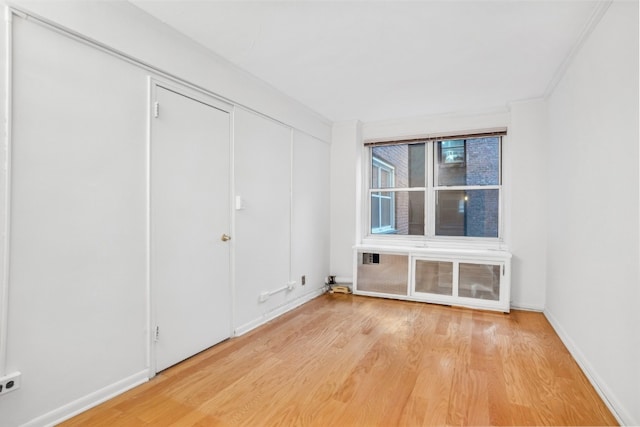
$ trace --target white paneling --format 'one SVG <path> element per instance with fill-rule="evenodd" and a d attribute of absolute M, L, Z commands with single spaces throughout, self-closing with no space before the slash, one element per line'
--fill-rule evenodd
<path fill-rule="evenodd" d="M 330 145 L 300 133 L 294 131 L 293 150 L 293 189 L 292 230 L 292 275 L 291 279 L 297 281 L 296 292 L 303 294 L 324 286 L 324 279 L 329 273 L 329 163 Z M 306 275 L 306 285 L 301 285 L 301 275 Z"/>
<path fill-rule="evenodd" d="M 22 19 L 14 19 L 14 85 L 11 230 L 8 327 L 9 331 L 7 370 L 23 372 L 21 389 L 2 397 L 0 407 L 4 425 L 16 425 L 117 382 L 146 368 L 147 331 L 145 251 L 146 231 L 146 76 L 138 69 Z"/>
<path fill-rule="evenodd" d="M 549 182 L 546 311 L 573 354 L 614 408 L 621 421 L 628 425 L 640 425 L 640 344 L 638 303 L 640 296 L 638 219 L 640 215 L 639 209 L 638 118 L 638 2 L 614 1 L 576 57 L 549 99 Z"/>
<path fill-rule="evenodd" d="M 243 200 L 243 208 L 236 211 L 234 239 L 236 264 L 235 271 L 236 312 L 235 327 L 241 326 L 285 303 L 288 291 L 283 291 L 273 295 L 265 302 L 259 302 L 259 293 L 273 291 L 288 285 L 290 268 L 291 170 L 291 129 L 280 124 L 242 109 L 237 109 L 234 118 L 234 129 L 235 193 Z"/>

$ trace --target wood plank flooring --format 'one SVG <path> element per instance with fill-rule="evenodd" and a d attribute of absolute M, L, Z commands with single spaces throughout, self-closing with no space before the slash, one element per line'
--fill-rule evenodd
<path fill-rule="evenodd" d="M 336 294 L 322 296 L 246 335 L 228 340 L 161 373 L 151 381 L 61 424 L 67 426 L 346 426 L 575 425 L 616 425 L 616 421 L 603 403 L 542 314 L 522 311 L 503 314 L 417 303 Z"/>

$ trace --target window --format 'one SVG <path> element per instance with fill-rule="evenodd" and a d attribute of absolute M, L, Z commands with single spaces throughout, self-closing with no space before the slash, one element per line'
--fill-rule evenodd
<path fill-rule="evenodd" d="M 368 191 L 369 235 L 389 235 L 422 236 L 429 238 L 475 238 L 500 239 L 500 212 L 502 187 L 501 164 L 501 145 L 503 132 L 491 134 L 447 139 L 435 139 L 368 144 L 370 177 Z"/>
<path fill-rule="evenodd" d="M 373 233 L 393 233 L 395 229 L 395 194 L 390 192 L 382 192 L 379 191 L 371 193 L 371 229 Z M 371 184 L 372 188 L 378 189 L 387 188 L 393 188 L 395 180 L 395 167 L 385 162 L 378 158 L 372 157 L 371 175 L 372 179 Z"/>

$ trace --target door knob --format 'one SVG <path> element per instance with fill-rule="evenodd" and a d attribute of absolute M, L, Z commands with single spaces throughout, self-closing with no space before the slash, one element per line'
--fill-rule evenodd
<path fill-rule="evenodd" d="M 224 242 L 231 240 L 231 237 L 229 235 L 225 234 L 224 233 L 221 237 L 221 240 Z"/>

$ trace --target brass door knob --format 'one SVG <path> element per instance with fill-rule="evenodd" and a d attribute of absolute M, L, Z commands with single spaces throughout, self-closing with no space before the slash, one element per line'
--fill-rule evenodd
<path fill-rule="evenodd" d="M 221 237 L 221 240 L 224 242 L 231 240 L 231 237 L 229 235 L 225 234 L 224 233 Z"/>

